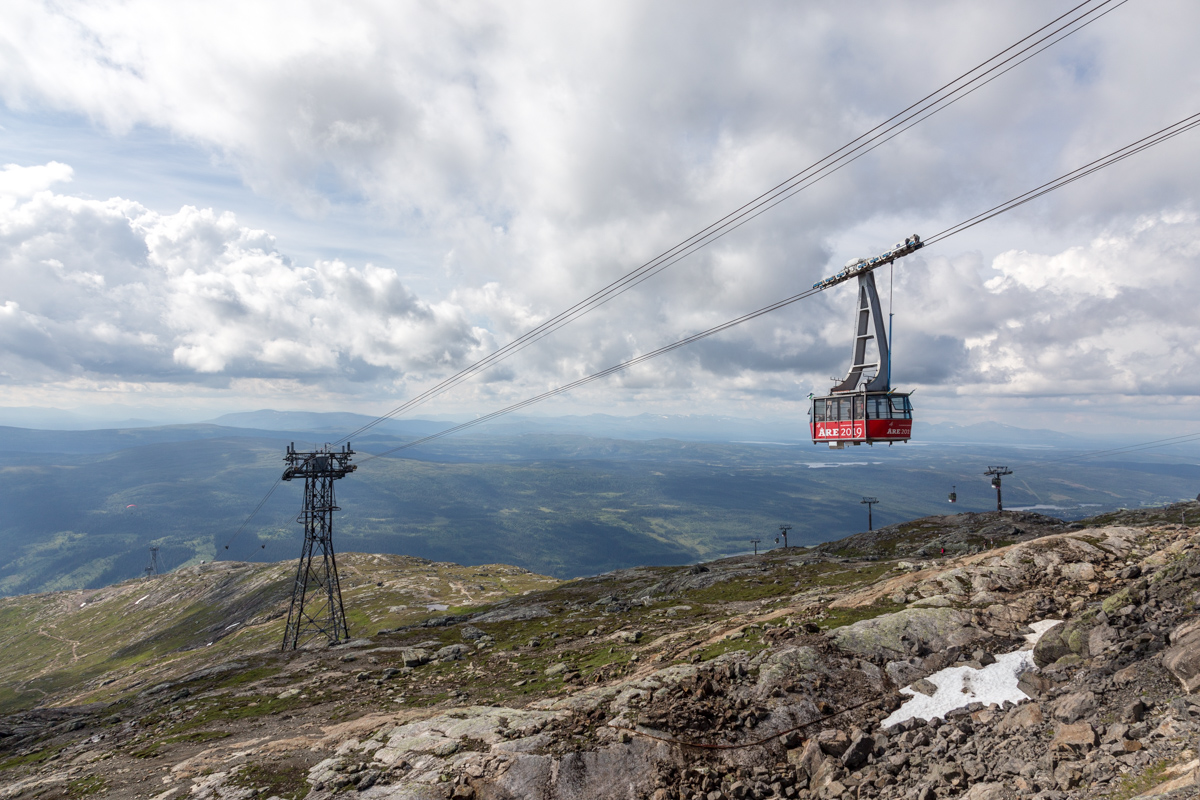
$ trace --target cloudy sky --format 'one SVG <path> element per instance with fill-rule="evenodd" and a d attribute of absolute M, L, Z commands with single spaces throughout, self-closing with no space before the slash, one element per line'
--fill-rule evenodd
<path fill-rule="evenodd" d="M 702 228 L 1071 8 L 1068 2 L 650 3 L 280 3 L 12 2 L 0 22 L 0 404 L 185 421 L 256 408 L 382 412 L 486 354 Z M 463 418 L 484 413 L 780 299 L 914 231 L 926 236 L 1200 109 L 1200 6 L 1188 0 L 1133 0 L 839 172 L 418 413 Z M 926 419 L 1082 430 L 1117 422 L 1147 433 L 1195 431 L 1200 393 L 1200 130 L 908 258 L 895 270 L 895 384 L 914 389 Z M 847 368 L 853 288 L 844 286 L 544 406 L 544 413 L 714 413 L 771 419 L 804 415 L 804 397 Z"/>

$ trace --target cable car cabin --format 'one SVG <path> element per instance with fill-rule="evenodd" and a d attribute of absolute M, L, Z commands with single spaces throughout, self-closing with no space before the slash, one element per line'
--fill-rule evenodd
<path fill-rule="evenodd" d="M 847 443 L 857 445 L 864 443 L 908 441 L 911 437 L 912 421 L 912 407 L 908 394 L 880 392 L 862 392 L 851 394 L 813 398 L 810 427 L 814 443 L 827 442 L 831 448 L 841 449 Z"/>
<path fill-rule="evenodd" d="M 874 258 L 853 260 L 838 274 L 813 286 L 821 290 L 857 277 L 858 286 L 851 364 L 845 378 L 835 382 L 826 396 L 814 397 L 809 416 L 813 443 L 827 443 L 830 448 L 841 449 L 847 444 L 908 442 L 912 431 L 912 408 L 909 394 L 892 391 L 889 334 L 881 308 L 873 270 L 923 247 L 920 237 L 914 234 Z"/>

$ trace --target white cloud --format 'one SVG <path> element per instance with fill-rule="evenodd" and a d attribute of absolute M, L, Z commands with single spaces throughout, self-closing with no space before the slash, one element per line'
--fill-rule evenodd
<path fill-rule="evenodd" d="M 0 207 L 0 270 L 5 276 L 0 317 L 0 368 L 9 382 L 68 379 L 74 377 L 160 382 L 204 382 L 211 376 L 315 380 L 321 378 L 389 384 L 410 374 L 453 367 L 476 353 L 482 336 L 468 324 L 462 310 L 452 303 L 425 303 L 404 286 L 394 271 L 332 261 L 301 268 L 281 254 L 268 234 L 239 226 L 232 215 L 187 207 L 164 216 L 127 200 L 92 201 L 44 192 L 22 202 Z"/>
<path fill-rule="evenodd" d="M 1200 259 L 1200 217 L 1190 212 L 1172 212 L 1138 219 L 1123 230 L 1104 231 L 1089 242 L 1052 255 L 1012 250 L 998 255 L 986 270 L 974 258 L 931 258 L 905 275 L 905 290 L 917 293 L 912 309 L 920 331 L 928 336 L 943 332 L 965 345 L 964 361 L 954 377 L 963 393 L 1000 393 L 1012 395 L 1199 395 L 1200 323 L 1193 310 L 1200 306 L 1200 283 L 1194 279 Z"/>
<path fill-rule="evenodd" d="M 73 171 L 69 165 L 51 161 L 49 164 L 24 167 L 16 164 L 6 164 L 0 171 L 0 202 L 11 202 L 15 199 L 29 197 L 38 192 L 46 190 L 56 183 L 68 182 L 72 179 Z"/>
<path fill-rule="evenodd" d="M 272 235 L 240 226 L 232 214 L 186 207 L 173 214 L 157 214 L 130 200 L 95 201 L 43 191 L 0 207 L 0 377 L 11 386 L 95 381 L 142 387 L 159 384 L 244 387 L 285 395 L 304 385 L 341 397 L 399 398 L 446 376 L 535 325 L 541 317 L 497 283 L 458 290 L 441 302 L 418 298 L 394 270 L 333 260 L 299 266 L 279 250 Z M 1191 277 L 1200 258 L 1200 215 L 1178 211 L 1144 217 L 1059 253 L 1003 252 L 986 265 L 977 255 L 939 255 L 932 249 L 906 259 L 897 267 L 896 385 L 947 394 L 1032 396 L 1199 395 L 1200 287 Z M 667 402 L 681 393 L 697 404 L 794 402 L 845 368 L 853 291 L 844 286 L 579 393 L 584 402 L 628 403 Z M 744 251 L 715 252 L 701 258 L 702 285 L 684 286 L 694 275 L 673 281 L 682 297 L 646 293 L 623 299 L 532 347 L 463 392 L 457 408 L 490 408 L 606 367 L 724 319 L 724 311 L 691 305 L 696 295 L 735 285 Z"/>
<path fill-rule="evenodd" d="M 0 96 L 8 109 L 82 114 L 112 137 L 150 125 L 233 166 L 255 192 L 317 218 L 330 205 L 361 208 L 403 235 L 435 243 L 446 257 L 416 283 L 407 267 L 377 268 L 349 255 L 296 265 L 272 239 L 217 211 L 150 211 L 134 202 L 46 194 L 53 180 L 70 180 L 69 166 L 14 168 L 3 234 L 5 379 L 265 383 L 399 396 L 508 340 L 690 234 L 1053 17 L 1046 4 L 876 3 L 831 7 L 786 3 L 399 4 L 66 2 L 51 4 L 16 1 L 0 21 Z M 1123 8 L 748 226 L 517 357 L 460 401 L 479 411 L 590 372 L 798 291 L 840 262 L 908 233 L 942 228 L 1182 115 L 1196 106 L 1200 56 L 1190 44 L 1200 8 L 1184 1 Z M 897 383 L 945 393 L 1195 392 L 1193 198 L 1200 171 L 1200 137 L 1182 138 L 932 251 L 899 269 Z M 797 306 L 679 354 L 580 396 L 595 402 L 690 402 L 699 407 L 781 407 L 845 369 L 850 300 L 844 291 Z"/>

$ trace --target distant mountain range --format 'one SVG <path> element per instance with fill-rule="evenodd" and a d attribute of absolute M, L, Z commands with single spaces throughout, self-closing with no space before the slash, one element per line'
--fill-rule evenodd
<path fill-rule="evenodd" d="M 860 531 L 867 517 L 859 501 L 865 494 L 880 498 L 873 519 L 882 526 L 948 510 L 947 495 L 956 486 L 958 511 L 994 509 L 995 495 L 982 471 L 990 464 L 1009 464 L 1016 473 L 1003 482 L 1008 508 L 1039 508 L 1064 519 L 1194 497 L 1200 485 L 1199 445 L 1134 453 L 1089 453 L 1100 446 L 1051 431 L 1025 430 L 995 423 L 917 426 L 914 444 L 833 451 L 811 444 L 803 420 L 780 424 L 719 416 L 646 414 L 630 417 L 595 415 L 544 418 L 517 416 L 395 453 L 396 447 L 455 424 L 445 420 L 386 420 L 352 439 L 361 469 L 337 484 L 339 549 L 416 555 L 437 561 L 510 563 L 559 577 L 587 575 L 635 565 L 688 563 L 743 552 L 752 538 L 772 537 L 782 523 L 792 524 L 792 543 L 818 543 Z M 305 449 L 336 440 L 375 419 L 367 415 L 260 410 L 189 425 L 134 426 L 75 431 L 0 427 L 0 595 L 102 585 L 141 574 L 151 545 L 171 567 L 212 559 L 283 560 L 297 554 L 299 486 L 278 483 L 288 442 Z M 251 521 L 249 516 L 273 485 L 278 489 Z"/>
<path fill-rule="evenodd" d="M 208 421 L 209 424 L 232 428 L 243 428 L 273 431 L 290 431 L 331 434 L 335 439 L 350 433 L 365 425 L 376 422 L 377 417 L 347 412 L 305 412 L 264 409 L 256 411 L 226 414 Z M 423 436 L 451 427 L 455 422 L 405 418 L 384 420 L 372 426 L 373 432 L 407 436 Z"/>
<path fill-rule="evenodd" d="M 640 441 L 667 438 L 689 441 L 726 442 L 795 443 L 810 442 L 807 418 L 784 421 L 769 421 L 714 415 L 669 415 L 648 413 L 627 417 L 599 414 L 550 417 L 510 415 L 473 429 L 472 435 L 505 436 L 536 434 L 579 435 Z M 949 423 L 918 423 L 914 427 L 914 436 L 924 441 L 948 443 L 1079 445 L 1080 439 L 1057 431 L 1025 429 L 994 422 L 983 422 L 966 426 Z M 279 431 L 298 431 L 346 434 L 377 419 L 366 415 L 343 412 L 325 413 L 265 410 L 227 414 L 208 422 L 221 426 Z M 457 422 L 420 419 L 387 419 L 373 427 L 375 431 L 403 436 L 425 436 L 450 427 Z"/>
<path fill-rule="evenodd" d="M 788 420 L 761 420 L 720 415 L 677 415 L 647 413 L 628 417 L 600 414 L 556 416 L 511 415 L 472 429 L 472 435 L 505 436 L 536 434 L 565 434 L 642 441 L 668 437 L 682 441 L 803 443 L 809 441 L 806 416 Z M 169 424 L 145 418 L 110 419 L 52 408 L 0 407 L 0 426 L 41 431 L 84 431 L 95 434 L 90 440 L 97 445 L 107 437 L 97 432 L 122 431 L 121 441 L 132 442 L 132 431 L 160 431 L 140 434 L 143 441 L 200 438 L 237 434 L 228 429 L 315 433 L 336 439 L 378 419 L 373 416 L 349 412 L 315 412 L 263 410 L 230 413 L 195 424 Z M 1057 431 L 1024 429 L 995 422 L 960 425 L 949 423 L 925 423 L 918 420 L 914 426 L 915 439 L 925 442 L 1081 446 L 1081 439 Z M 418 438 L 446 429 L 464 420 L 386 419 L 372 426 L 372 433 Z M 85 440 L 67 437 L 73 447 Z M 16 442 L 10 433 L 0 444 Z"/>

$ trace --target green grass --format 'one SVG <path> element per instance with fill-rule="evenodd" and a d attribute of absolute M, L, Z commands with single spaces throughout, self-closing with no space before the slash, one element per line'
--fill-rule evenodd
<path fill-rule="evenodd" d="M 143 748 L 131 751 L 130 755 L 139 758 L 151 758 L 157 756 L 161 749 L 180 742 L 195 743 L 204 743 L 231 737 L 231 733 L 223 731 L 195 731 L 190 733 L 166 737 L 157 740 Z"/>
<path fill-rule="evenodd" d="M 789 597 L 798 592 L 823 587 L 838 588 L 860 583 L 872 583 L 891 569 L 891 564 L 879 563 L 858 567 L 841 564 L 821 562 L 797 567 L 782 566 L 755 576 L 740 576 L 718 582 L 708 587 L 684 592 L 669 602 L 662 603 L 659 607 L 682 604 L 710 604 L 758 601 Z"/>
<path fill-rule="evenodd" d="M 1141 794 L 1160 783 L 1164 780 L 1164 775 L 1169 767 L 1174 763 L 1168 760 L 1161 760 L 1149 766 L 1144 770 L 1136 775 L 1129 775 L 1123 776 L 1110 796 L 1111 800 L 1128 800 Z"/>
<path fill-rule="evenodd" d="M 865 620 L 902 610 L 906 605 L 887 602 L 861 608 L 828 608 L 823 618 L 817 621 L 818 626 L 823 630 L 831 630 Z"/>
<path fill-rule="evenodd" d="M 782 581 L 775 583 L 758 579 L 737 578 L 730 580 L 721 581 L 703 589 L 687 592 L 682 596 L 688 601 L 711 604 L 729 602 L 744 602 L 779 597 L 791 594 L 795 591 L 791 581 Z"/>
<path fill-rule="evenodd" d="M 73 798 L 84 797 L 91 795 L 102 793 L 108 787 L 108 782 L 102 776 L 92 775 L 69 781 L 67 785 L 69 797 Z"/>
<path fill-rule="evenodd" d="M 708 661 L 730 652 L 743 651 L 750 655 L 752 655 L 765 649 L 768 645 L 756 635 L 748 634 L 742 638 L 732 639 L 725 639 L 707 646 L 697 651 L 700 656 L 701 661 Z"/>
<path fill-rule="evenodd" d="M 180 685 L 185 686 L 194 694 L 213 688 L 234 688 L 248 684 L 269 679 L 281 673 L 283 667 L 263 665 L 234 671 L 198 681 Z"/>
<path fill-rule="evenodd" d="M 0 599 L 0 648 L 6 652 L 6 668 L 0 676 L 0 713 L 17 711 L 42 701 L 48 696 L 74 695 L 78 702 L 119 702 L 141 668 L 172 659 L 171 668 L 149 679 L 150 684 L 176 680 L 183 674 L 222 661 L 246 659 L 244 653 L 275 647 L 282 632 L 283 619 L 272 617 L 284 583 L 276 577 L 280 566 L 253 566 L 210 570 L 198 575 L 187 573 L 120 584 L 85 603 L 55 595 Z M 362 558 L 358 556 L 345 559 L 347 605 L 361 615 L 357 626 L 374 635 L 379 609 L 385 614 L 390 603 L 413 604 L 407 587 L 415 584 L 423 602 L 463 599 L 451 583 L 479 580 L 530 587 L 555 585 L 544 577 L 506 567 L 484 568 L 459 567 L 391 556 Z M 187 684 L 193 695 L 215 687 L 231 687 L 269 679 L 279 673 L 279 662 L 267 658 L 242 671 Z M 426 637 L 460 642 L 456 631 L 429 629 Z M 376 586 L 376 576 L 400 583 L 395 591 Z M 407 622 L 430 616 L 422 606 L 407 613 Z M 136 605 L 138 598 L 156 591 L 158 604 Z M 229 622 L 263 619 L 265 624 L 229 628 Z M 162 602 L 163 582 L 169 582 L 170 599 Z M 488 598 L 505 597 L 501 589 L 492 587 Z M 428 585 L 419 580 L 424 571 L 434 576 Z M 124 678 L 102 686 L 105 677 Z M 359 594 L 365 602 L 354 605 Z"/>
<path fill-rule="evenodd" d="M 801 577 L 802 583 L 801 588 L 816 587 L 840 587 L 858 583 L 873 583 L 892 569 L 892 565 L 887 563 L 874 563 L 868 566 L 854 567 L 847 565 L 822 563 L 810 566 L 811 574 L 802 573 Z"/>
<path fill-rule="evenodd" d="M 18 691 L 8 686 L 0 686 L 0 714 L 16 712 L 36 705 L 43 695 L 33 691 Z"/>
<path fill-rule="evenodd" d="M 277 796 L 286 800 L 299 800 L 308 794 L 310 788 L 306 780 L 308 770 L 302 766 L 285 764 L 261 764 L 253 763 L 246 765 L 230 776 L 229 784 L 245 788 L 260 790 L 258 794 L 263 797 Z"/>
<path fill-rule="evenodd" d="M 300 700 L 298 696 L 281 700 L 274 696 L 260 695 L 233 698 L 227 695 L 201 702 L 192 717 L 175 722 L 156 716 L 147 717 L 142 724 L 147 727 L 162 721 L 168 725 L 166 735 L 177 737 L 196 729 L 286 712 L 308 702 Z"/>
<path fill-rule="evenodd" d="M 570 666 L 579 672 L 584 681 L 606 667 L 615 666 L 624 666 L 630 664 L 631 653 L 618 646 L 609 647 L 595 647 L 590 652 L 586 651 L 573 657 L 570 662 Z"/>
<path fill-rule="evenodd" d="M 11 769 L 16 767 L 38 765 L 46 762 L 58 754 L 66 745 L 61 744 L 34 751 L 24 755 L 14 756 L 0 762 L 0 771 Z"/>

